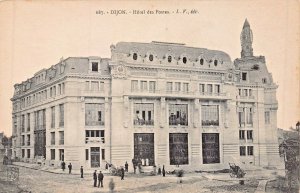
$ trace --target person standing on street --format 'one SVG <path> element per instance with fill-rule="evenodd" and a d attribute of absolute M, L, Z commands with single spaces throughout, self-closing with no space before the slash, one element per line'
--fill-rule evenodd
<path fill-rule="evenodd" d="M 162 172 L 164 178 L 165 176 L 165 169 L 163 164 L 163 167 Z"/>
<path fill-rule="evenodd" d="M 128 172 L 128 164 L 126 160 L 125 165 L 125 172 Z"/>
<path fill-rule="evenodd" d="M 95 170 L 93 174 L 94 186 L 95 187 L 97 187 L 97 170 Z"/>
<path fill-rule="evenodd" d="M 63 161 L 61 165 L 63 172 L 65 169 L 65 165 L 66 165 L 64 161 Z"/>
<path fill-rule="evenodd" d="M 125 171 L 123 167 L 121 169 L 121 180 L 124 180 Z"/>
<path fill-rule="evenodd" d="M 83 177 L 83 166 L 81 166 L 80 170 L 81 176 L 82 179 Z"/>
<path fill-rule="evenodd" d="M 103 187 L 103 182 L 104 176 L 102 172 L 100 171 L 98 175 L 98 189 L 99 187 L 101 182 L 101 187 Z"/>
<path fill-rule="evenodd" d="M 72 165 L 71 162 L 68 166 L 69 172 L 70 175 L 72 170 Z"/>

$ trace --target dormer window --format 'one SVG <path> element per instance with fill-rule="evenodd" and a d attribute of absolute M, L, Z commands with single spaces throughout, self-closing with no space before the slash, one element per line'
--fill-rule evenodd
<path fill-rule="evenodd" d="M 200 65 L 203 65 L 204 63 L 204 59 L 201 58 L 200 61 Z"/>
<path fill-rule="evenodd" d="M 185 58 L 184 56 L 182 60 L 185 65 L 187 61 L 187 60 L 186 56 Z"/>
<path fill-rule="evenodd" d="M 218 64 L 218 60 L 214 60 L 214 65 L 217 66 Z"/>
<path fill-rule="evenodd" d="M 242 74 L 242 80 L 245 81 L 247 80 L 247 74 L 248 73 L 244 72 Z"/>
<path fill-rule="evenodd" d="M 98 62 L 92 62 L 92 71 L 94 72 L 98 72 Z"/>
<path fill-rule="evenodd" d="M 137 60 L 137 53 L 134 53 L 133 56 L 133 60 Z"/>
<path fill-rule="evenodd" d="M 172 56 L 168 56 L 168 62 L 171 63 L 172 61 Z"/>
<path fill-rule="evenodd" d="M 153 55 L 151 53 L 149 56 L 149 61 L 153 61 Z"/>

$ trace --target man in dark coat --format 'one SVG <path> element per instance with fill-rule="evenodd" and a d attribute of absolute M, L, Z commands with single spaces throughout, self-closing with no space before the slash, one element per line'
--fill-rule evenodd
<path fill-rule="evenodd" d="M 65 169 L 65 162 L 63 161 L 61 165 L 63 172 Z"/>
<path fill-rule="evenodd" d="M 126 160 L 125 165 L 125 171 L 128 172 L 128 164 Z"/>
<path fill-rule="evenodd" d="M 95 170 L 93 174 L 94 186 L 95 187 L 97 187 L 97 170 Z"/>
<path fill-rule="evenodd" d="M 165 176 L 165 169 L 163 164 L 163 167 L 162 172 L 164 178 Z"/>
<path fill-rule="evenodd" d="M 132 161 L 134 169 L 134 174 L 136 174 L 136 163 L 137 165 L 135 158 L 133 158 Z"/>
<path fill-rule="evenodd" d="M 83 166 L 81 166 L 80 170 L 81 176 L 82 179 L 83 177 Z"/>
<path fill-rule="evenodd" d="M 121 169 L 121 180 L 124 180 L 125 171 L 123 167 Z"/>
<path fill-rule="evenodd" d="M 100 171 L 98 175 L 98 189 L 99 187 L 101 182 L 101 187 L 103 187 L 103 182 L 104 176 L 102 172 Z"/>
<path fill-rule="evenodd" d="M 71 162 L 68 166 L 69 172 L 70 175 L 72 170 L 72 165 Z"/>

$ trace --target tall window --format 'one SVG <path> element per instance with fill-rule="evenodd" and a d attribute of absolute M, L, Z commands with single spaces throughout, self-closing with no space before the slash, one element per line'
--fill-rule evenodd
<path fill-rule="evenodd" d="M 265 113 L 265 124 L 270 124 L 270 113 L 271 112 L 267 111 Z"/>
<path fill-rule="evenodd" d="M 247 153 L 249 156 L 253 156 L 253 146 L 247 146 Z"/>
<path fill-rule="evenodd" d="M 212 125 L 215 126 L 219 126 L 219 109 L 218 105 L 202 105 L 201 108 L 202 122 L 202 126 L 208 126 Z"/>
<path fill-rule="evenodd" d="M 51 133 L 51 145 L 55 145 L 55 132 L 51 132 L 50 135 Z"/>
<path fill-rule="evenodd" d="M 59 126 L 62 127 L 64 126 L 64 104 L 60 104 L 59 107 L 59 113 L 60 111 L 59 116 Z"/>
<path fill-rule="evenodd" d="M 21 118 L 21 127 L 23 133 L 25 130 L 25 115 L 22 115 Z"/>
<path fill-rule="evenodd" d="M 50 149 L 51 159 L 51 160 L 55 160 L 55 149 Z"/>
<path fill-rule="evenodd" d="M 147 90 L 148 90 L 147 85 L 147 81 L 141 81 L 140 84 L 140 88 L 142 91 Z"/>
<path fill-rule="evenodd" d="M 27 146 L 30 146 L 30 134 L 28 134 L 27 137 Z"/>
<path fill-rule="evenodd" d="M 131 83 L 131 90 L 134 91 L 138 91 L 138 80 L 132 80 Z"/>
<path fill-rule="evenodd" d="M 245 138 L 245 131 L 243 130 L 239 130 L 239 138 L 240 140 L 244 140 Z"/>
<path fill-rule="evenodd" d="M 245 81 L 247 80 L 247 74 L 248 73 L 244 72 L 242 74 L 242 80 Z"/>
<path fill-rule="evenodd" d="M 240 146 L 240 156 L 246 156 L 246 147 L 244 146 Z"/>
<path fill-rule="evenodd" d="M 46 116 L 45 109 L 37 111 L 34 112 L 34 122 L 35 128 L 33 129 L 37 130 L 41 130 L 46 129 Z"/>
<path fill-rule="evenodd" d="M 150 81 L 149 84 L 149 90 L 151 93 L 155 93 L 156 87 L 156 82 L 154 81 Z"/>
<path fill-rule="evenodd" d="M 52 107 L 51 108 L 51 128 L 55 128 L 55 106 L 54 106 Z"/>
<path fill-rule="evenodd" d="M 64 131 L 59 131 L 59 145 L 64 145 Z"/>
<path fill-rule="evenodd" d="M 212 84 L 207 84 L 207 90 L 208 94 L 212 94 L 213 90 Z"/>
<path fill-rule="evenodd" d="M 238 112 L 239 123 L 240 127 L 245 127 L 245 125 L 247 125 L 252 126 L 253 124 L 253 108 L 249 107 L 239 107 Z"/>
<path fill-rule="evenodd" d="M 173 90 L 172 86 L 172 82 L 167 82 L 166 86 L 166 90 L 170 92 Z"/>
<path fill-rule="evenodd" d="M 247 130 L 247 139 L 249 140 L 253 140 L 253 130 Z"/>
<path fill-rule="evenodd" d="M 181 125 L 188 126 L 188 105 L 186 104 L 170 104 L 169 107 L 169 125 Z"/>
<path fill-rule="evenodd" d="M 22 141 L 21 142 L 23 147 L 25 144 L 25 135 L 22 135 Z"/>
<path fill-rule="evenodd" d="M 64 161 L 64 149 L 59 149 L 59 159 L 60 161 Z"/>
<path fill-rule="evenodd" d="M 179 92 L 180 90 L 181 92 L 181 83 L 179 82 L 175 82 L 175 85 L 174 90 Z"/>
<path fill-rule="evenodd" d="M 92 71 L 94 72 L 98 72 L 98 62 L 92 62 Z"/>
<path fill-rule="evenodd" d="M 30 113 L 27 113 L 27 131 L 30 131 Z"/>
<path fill-rule="evenodd" d="M 87 103 L 86 105 L 85 103 L 85 125 L 88 126 L 97 126 L 104 125 L 105 116 L 104 115 L 104 104 L 91 103 Z"/>
<path fill-rule="evenodd" d="M 133 121 L 134 125 L 154 125 L 154 104 L 150 104 L 135 103 L 134 106 L 134 110 L 135 114 L 134 119 Z"/>
<path fill-rule="evenodd" d="M 30 158 L 30 149 L 27 149 L 27 158 Z"/>
<path fill-rule="evenodd" d="M 87 130 L 85 131 L 86 135 L 86 139 L 85 143 L 101 143 L 99 142 L 105 143 L 105 131 L 103 130 Z"/>
<path fill-rule="evenodd" d="M 205 84 L 199 84 L 199 89 L 200 93 L 204 93 L 205 91 Z"/>
<path fill-rule="evenodd" d="M 218 94 L 220 93 L 220 85 L 215 85 L 215 89 L 214 92 Z"/>
<path fill-rule="evenodd" d="M 189 92 L 189 83 L 183 83 L 183 92 L 187 92 L 185 93 Z"/>

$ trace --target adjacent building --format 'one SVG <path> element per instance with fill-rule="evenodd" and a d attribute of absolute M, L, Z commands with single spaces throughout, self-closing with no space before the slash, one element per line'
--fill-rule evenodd
<path fill-rule="evenodd" d="M 170 169 L 178 166 L 188 169 L 216 169 L 228 167 L 228 161 L 247 165 L 268 166 L 280 164 L 277 135 L 277 108 L 276 91 L 277 87 L 267 69 L 264 56 L 254 56 L 252 46 L 252 32 L 246 19 L 241 34 L 241 57 L 232 61 L 228 54 L 221 51 L 190 47 L 183 44 L 160 42 L 143 43 L 121 42 L 111 46 L 111 58 L 91 57 L 72 57 L 65 59 L 47 69 L 42 69 L 31 78 L 15 86 L 15 92 L 12 99 L 13 107 L 12 117 L 13 125 L 13 156 L 18 157 L 24 161 L 33 162 L 40 160 L 50 165 L 59 165 L 61 161 L 71 162 L 76 169 L 82 165 L 86 168 L 103 168 L 107 162 L 122 166 L 126 161 L 130 163 L 133 158 L 140 158 L 145 166 L 164 165 Z"/>

